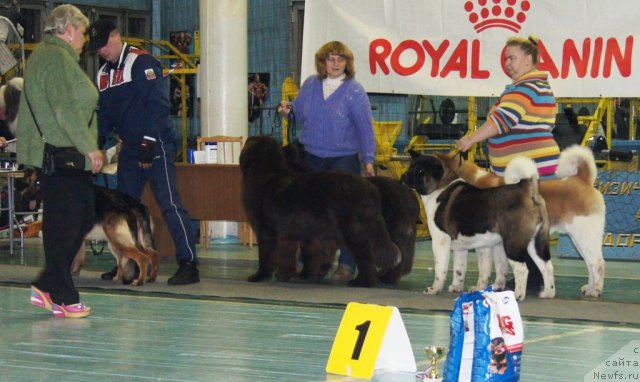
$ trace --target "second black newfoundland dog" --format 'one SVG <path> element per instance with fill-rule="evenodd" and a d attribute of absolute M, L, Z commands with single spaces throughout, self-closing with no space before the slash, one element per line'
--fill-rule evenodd
<path fill-rule="evenodd" d="M 242 173 L 242 197 L 244 209 L 257 238 L 259 250 L 259 269 L 247 279 L 254 282 L 270 280 L 277 265 L 280 250 L 291 250 L 292 245 L 281 245 L 295 240 L 312 251 L 318 247 L 317 242 L 335 240 L 348 249 L 355 259 L 358 269 L 357 277 L 348 283 L 352 286 L 374 286 L 378 281 L 378 274 L 383 275 L 401 265 L 402 255 L 397 245 L 392 242 L 381 213 L 380 195 L 374 184 L 357 175 L 343 172 L 297 173 L 287 167 L 281 146 L 274 138 L 261 136 L 248 138 L 240 155 L 240 166 Z M 292 254 L 281 254 L 288 257 Z"/>

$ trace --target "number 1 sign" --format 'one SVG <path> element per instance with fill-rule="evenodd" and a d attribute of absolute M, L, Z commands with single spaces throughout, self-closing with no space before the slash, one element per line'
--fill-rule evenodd
<path fill-rule="evenodd" d="M 400 314 L 396 307 L 354 303 L 349 303 L 346 309 L 337 332 L 327 364 L 326 371 L 330 373 L 351 376 L 361 378 L 371 378 L 376 370 L 382 369 L 394 371 L 416 372 L 417 369 L 414 356 L 410 342 Z"/>

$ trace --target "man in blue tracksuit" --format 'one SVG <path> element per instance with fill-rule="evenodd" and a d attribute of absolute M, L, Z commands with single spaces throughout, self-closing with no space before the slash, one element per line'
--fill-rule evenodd
<path fill-rule="evenodd" d="M 101 68 L 97 77 L 97 84 L 100 95 L 98 121 L 101 143 L 114 129 L 123 142 L 118 161 L 118 189 L 139 200 L 145 184 L 148 180 L 175 244 L 179 270 L 167 281 L 171 285 L 181 285 L 199 282 L 198 259 L 196 255 L 195 238 L 187 211 L 183 207 L 176 186 L 176 173 L 173 161 L 175 145 L 174 134 L 169 118 L 170 105 L 167 91 L 163 79 L 162 67 L 156 59 L 145 51 L 122 42 L 121 36 L 114 23 L 103 18 L 93 23 L 88 30 L 89 41 L 88 50 L 96 52 L 107 61 Z"/>

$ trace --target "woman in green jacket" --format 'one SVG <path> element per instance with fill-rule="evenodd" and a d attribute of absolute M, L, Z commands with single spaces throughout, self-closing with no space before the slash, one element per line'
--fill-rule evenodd
<path fill-rule="evenodd" d="M 43 163 L 44 141 L 57 147 L 74 147 L 85 156 L 85 170 L 77 169 L 56 168 L 53 173 L 40 175 L 44 209 L 43 218 L 43 242 L 45 254 L 45 268 L 32 284 L 31 303 L 53 312 L 56 317 L 76 318 L 89 316 L 91 309 L 81 303 L 71 275 L 71 264 L 85 237 L 94 224 L 94 192 L 92 174 L 99 171 L 103 163 L 103 156 L 97 145 L 97 118 L 93 118 L 99 94 L 79 65 L 79 55 L 82 51 L 85 40 L 84 34 L 89 24 L 87 17 L 73 5 L 65 4 L 55 8 L 48 17 L 45 24 L 45 38 L 32 53 L 26 65 L 24 77 L 24 90 L 21 98 L 17 132 L 17 158 L 21 164 L 41 168 Z"/>

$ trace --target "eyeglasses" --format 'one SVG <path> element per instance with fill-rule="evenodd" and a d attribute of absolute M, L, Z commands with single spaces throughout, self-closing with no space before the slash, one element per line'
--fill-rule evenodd
<path fill-rule="evenodd" d="M 334 63 L 344 63 L 346 62 L 346 58 L 341 56 L 333 55 L 328 57 L 324 60 L 327 62 Z"/>

